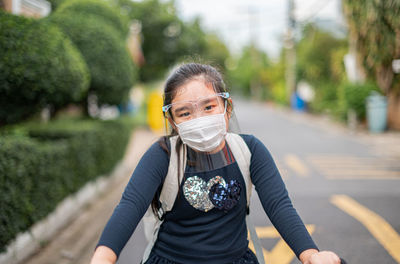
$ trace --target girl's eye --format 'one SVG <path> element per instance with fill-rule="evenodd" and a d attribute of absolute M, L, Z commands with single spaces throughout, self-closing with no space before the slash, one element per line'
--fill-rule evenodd
<path fill-rule="evenodd" d="M 205 110 L 208 111 L 212 110 L 213 106 L 211 105 L 209 105 L 205 107 Z"/>
<path fill-rule="evenodd" d="M 188 112 L 184 112 L 180 114 L 179 113 L 178 117 L 186 117 L 190 115 L 190 113 Z"/>

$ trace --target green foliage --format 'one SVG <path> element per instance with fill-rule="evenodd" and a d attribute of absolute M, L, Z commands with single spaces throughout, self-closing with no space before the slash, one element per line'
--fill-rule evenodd
<path fill-rule="evenodd" d="M 127 17 L 119 12 L 119 9 L 111 5 L 109 1 L 99 0 L 69 0 L 62 3 L 59 7 L 55 13 L 73 16 L 77 15 L 82 16 L 88 15 L 92 16 L 93 15 L 102 20 L 119 32 L 122 38 L 122 39 L 126 39 L 129 31 L 129 21 Z"/>
<path fill-rule="evenodd" d="M 129 90 L 133 84 L 135 79 L 136 69 L 126 48 L 125 43 L 115 29 L 97 16 L 88 14 L 84 15 L 79 13 L 75 14 L 57 12 L 49 18 L 54 23 L 58 25 L 71 39 L 81 52 L 89 68 L 91 76 L 90 91 L 96 94 L 100 104 L 118 104 L 126 100 Z"/>
<path fill-rule="evenodd" d="M 70 194 L 74 193 L 87 182 L 94 179 L 98 176 L 108 174 L 123 156 L 133 124 L 125 118 L 111 121 L 77 120 L 51 122 L 46 125 L 33 124 L 29 125 L 20 125 L 3 131 L 0 140 L 0 202 L 2 210 L 0 217 L 0 252 L 20 232 L 28 230 L 34 223 L 47 215 L 55 209 L 58 203 Z"/>
<path fill-rule="evenodd" d="M 79 101 L 88 89 L 89 81 L 89 74 L 87 66 L 79 52 L 71 42 L 58 28 L 44 20 L 33 20 L 5 13 L 0 10 L 0 30 L 2 37 L 0 41 L 0 124 L 19 122 L 40 110 L 44 105 L 49 104 L 57 108 L 61 107 L 71 102 Z"/>
<path fill-rule="evenodd" d="M 315 97 L 309 106 L 310 110 L 314 112 L 324 112 L 334 114 L 337 110 L 337 89 L 339 85 L 345 78 L 345 71 L 343 62 L 343 58 L 347 51 L 347 41 L 343 39 L 339 39 L 331 34 L 320 29 L 313 24 L 308 24 L 303 28 L 301 40 L 298 43 L 296 48 L 297 54 L 297 80 L 302 80 L 312 85 L 315 91 Z"/>
<path fill-rule="evenodd" d="M 335 113 L 337 106 L 337 94 L 338 84 L 330 82 L 321 83 L 316 86 L 313 87 L 315 91 L 315 96 L 314 100 L 310 103 L 309 107 L 312 112 L 314 112 L 318 113 L 323 112 L 329 114 L 335 114 Z"/>
<path fill-rule="evenodd" d="M 62 3 L 69 0 L 48 0 L 46 1 L 50 2 L 52 11 L 53 13 L 60 5 L 64 4 Z"/>
<path fill-rule="evenodd" d="M 204 52 L 203 56 L 206 61 L 210 61 L 213 65 L 217 65 L 219 66 L 221 71 L 225 71 L 225 63 L 227 59 L 230 55 L 228 48 L 226 46 L 216 34 L 214 34 L 210 33 L 205 35 L 206 46 L 206 50 Z"/>
<path fill-rule="evenodd" d="M 371 83 L 367 83 L 363 84 L 359 83 L 343 83 L 338 89 L 338 96 L 339 100 L 338 105 L 338 113 L 339 117 L 343 120 L 347 119 L 347 113 L 349 109 L 353 109 L 356 113 L 359 120 L 364 120 L 366 116 L 366 98 L 370 95 L 372 91 L 378 91 L 379 89 L 375 84 Z"/>
<path fill-rule="evenodd" d="M 128 0 L 119 0 L 116 1 L 121 8 L 126 11 L 129 17 L 140 21 L 142 26 L 142 35 L 143 37 L 142 48 L 145 58 L 145 64 L 140 70 L 140 77 L 141 81 L 148 81 L 163 78 L 165 72 L 176 60 L 181 50 L 179 50 L 179 39 L 182 33 L 183 24 L 177 17 L 173 2 L 162 2 L 158 0 L 147 0 L 139 2 L 135 2 Z"/>
<path fill-rule="evenodd" d="M 67 150 L 66 145 L 62 143 L 51 145 L 38 143 L 23 137 L 0 137 L 0 200 L 2 211 L 0 218 L 1 223 L 0 228 L 0 251 L 4 250 L 5 245 L 15 237 L 17 233 L 24 231 L 36 221 L 49 212 L 50 207 L 54 207 L 61 199 L 65 192 L 63 186 L 63 181 L 68 179 L 65 174 L 69 171 L 63 159 Z M 61 178 L 62 174 L 65 178 Z"/>
<path fill-rule="evenodd" d="M 148 0 L 141 1 L 119 0 L 114 0 L 115 3 L 120 6 L 122 12 L 126 13 L 132 20 L 137 20 L 141 22 L 142 28 L 141 36 L 142 38 L 142 49 L 145 59 L 145 63 L 140 69 L 140 80 L 144 82 L 157 80 L 165 77 L 165 74 L 171 66 L 187 57 L 202 57 L 204 60 L 213 62 L 223 67 L 224 65 L 223 60 L 226 56 L 227 49 L 223 44 L 215 35 L 210 37 L 201 27 L 199 17 L 189 22 L 184 22 L 178 17 L 174 1 Z"/>
<path fill-rule="evenodd" d="M 278 103 L 283 105 L 287 105 L 288 103 L 288 97 L 286 89 L 285 76 L 285 65 L 283 61 L 284 56 L 281 56 L 280 60 L 269 67 L 267 69 L 267 74 L 269 86 L 270 88 L 269 95 L 268 99 L 270 99 Z"/>
<path fill-rule="evenodd" d="M 363 1 L 353 0 L 344 0 L 343 4 L 349 27 L 351 37 L 356 40 L 358 59 L 364 67 L 370 79 L 374 76 L 378 85 L 386 95 L 392 91 L 396 92 L 400 92 L 400 78 L 395 78 L 392 69 L 391 63 L 394 58 L 400 58 L 400 51 L 399 47 L 400 43 L 400 12 L 400 0 L 367 0 Z"/>
<path fill-rule="evenodd" d="M 228 62 L 228 77 L 231 84 L 231 89 L 242 94 L 246 96 L 251 96 L 255 98 L 261 99 L 263 95 L 264 91 L 268 90 L 268 81 L 266 72 L 266 68 L 270 65 L 269 60 L 266 54 L 255 47 L 256 46 L 251 45 L 243 48 L 241 55 L 238 59 L 232 58 L 230 62 Z"/>
<path fill-rule="evenodd" d="M 321 30 L 312 24 L 308 24 L 303 28 L 302 38 L 296 46 L 297 58 L 297 80 L 305 80 L 311 84 L 317 86 L 322 83 L 331 82 L 339 82 L 342 80 L 344 73 L 344 69 L 339 62 L 344 59 L 340 56 L 345 54 L 347 49 L 347 41 L 343 39 L 338 39 L 330 33 Z M 334 57 L 334 55 L 339 56 L 340 57 Z M 337 53 L 339 49 L 341 52 Z"/>

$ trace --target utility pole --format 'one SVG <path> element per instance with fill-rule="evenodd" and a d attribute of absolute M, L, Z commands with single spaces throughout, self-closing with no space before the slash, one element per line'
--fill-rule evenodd
<path fill-rule="evenodd" d="M 296 23 L 295 14 L 294 15 L 295 5 L 294 0 L 288 0 L 288 27 L 285 39 L 286 56 L 286 71 L 285 75 L 286 81 L 286 86 L 287 98 L 290 103 L 291 96 L 295 90 L 296 86 L 296 58 L 295 39 L 294 39 Z"/>

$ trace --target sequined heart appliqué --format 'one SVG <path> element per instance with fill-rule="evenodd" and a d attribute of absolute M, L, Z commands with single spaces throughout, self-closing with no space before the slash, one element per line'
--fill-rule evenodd
<path fill-rule="evenodd" d="M 239 183 L 235 180 L 231 180 L 227 185 L 225 181 L 221 176 L 216 176 L 212 178 L 206 183 L 204 180 L 197 176 L 192 176 L 187 179 L 184 184 L 183 189 L 184 195 L 187 201 L 196 209 L 206 212 L 210 210 L 215 207 L 221 210 L 229 210 L 236 205 L 238 200 L 239 200 L 241 187 Z"/>
<path fill-rule="evenodd" d="M 187 201 L 196 209 L 206 212 L 215 207 L 209 198 L 209 191 L 213 185 L 218 183 L 224 185 L 225 185 L 225 180 L 220 176 L 216 176 L 212 178 L 206 183 L 204 180 L 197 176 L 193 176 L 186 179 L 183 188 L 184 195 Z"/>

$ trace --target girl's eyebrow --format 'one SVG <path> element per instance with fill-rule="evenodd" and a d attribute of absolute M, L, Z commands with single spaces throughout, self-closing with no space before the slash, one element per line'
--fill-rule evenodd
<path fill-rule="evenodd" d="M 178 108 L 172 111 L 176 112 L 174 113 L 182 111 L 189 109 L 189 107 L 187 106 L 183 106 Z"/>

